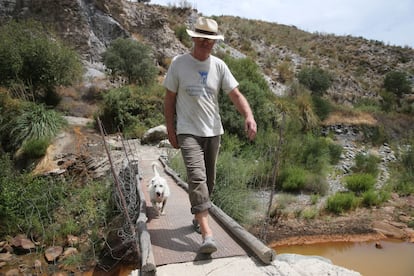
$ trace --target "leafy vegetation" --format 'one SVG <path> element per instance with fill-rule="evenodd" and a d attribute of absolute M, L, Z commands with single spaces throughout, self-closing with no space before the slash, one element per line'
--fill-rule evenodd
<path fill-rule="evenodd" d="M 89 230 L 98 232 L 99 228 L 104 226 L 112 214 L 110 201 L 111 187 L 103 182 L 90 182 L 82 190 L 64 180 L 51 177 L 40 177 L 15 171 L 9 156 L 5 154 L 0 156 L 0 164 L 2 168 L 0 175 L 0 222 L 2 226 L 0 230 L 0 237 L 13 233 L 25 233 L 43 244 L 50 244 L 54 241 L 65 239 L 67 234 L 80 235 Z"/>
<path fill-rule="evenodd" d="M 56 38 L 45 32 L 44 28 L 38 23 L 34 21 L 10 21 L 0 27 L 0 62 L 0 84 L 12 90 L 14 94 L 22 99 L 46 103 L 48 105 L 57 105 L 59 98 L 54 87 L 61 85 L 70 85 L 79 80 L 82 72 L 82 66 L 79 58 L 77 54 L 62 43 Z"/>
<path fill-rule="evenodd" d="M 348 211 L 354 209 L 358 206 L 358 200 L 353 193 L 337 193 L 333 195 L 329 197 L 328 196 L 326 207 L 327 210 L 335 214 L 340 214 L 346 211 Z"/>
<path fill-rule="evenodd" d="M 12 150 L 16 150 L 27 143 L 38 143 L 41 141 L 45 142 L 50 140 L 55 137 L 62 128 L 66 125 L 66 121 L 59 113 L 54 110 L 48 109 L 43 105 L 30 102 L 21 102 L 19 106 L 15 109 L 10 109 L 13 115 L 9 120 L 0 125 L 0 130 L 2 133 L 2 142 L 7 149 Z M 29 145 L 26 145 L 26 150 L 28 150 Z"/>
<path fill-rule="evenodd" d="M 163 111 L 163 89 L 157 84 L 152 84 L 152 86 L 125 86 L 120 88 L 112 89 L 104 95 L 100 112 L 98 115 L 103 123 L 107 131 L 111 133 L 122 131 L 126 137 L 141 137 L 147 129 L 163 123 L 164 122 Z"/>
<path fill-rule="evenodd" d="M 125 77 L 128 83 L 146 86 L 153 83 L 158 72 L 151 57 L 151 49 L 147 46 L 137 41 L 127 38 L 118 38 L 112 42 L 102 56 L 103 62 L 108 69 L 112 77 Z"/>
<path fill-rule="evenodd" d="M 408 79 L 408 75 L 404 72 L 397 71 L 394 71 L 387 73 L 384 80 L 384 88 L 389 92 L 390 92 L 394 93 L 397 97 L 401 97 L 403 94 L 407 94 L 411 93 L 411 84 L 409 80 Z"/>
<path fill-rule="evenodd" d="M 332 78 L 329 73 L 322 69 L 317 67 L 306 67 L 301 69 L 298 75 L 298 79 L 301 84 L 305 86 L 310 90 L 317 96 L 322 96 L 331 85 L 332 83 Z"/>

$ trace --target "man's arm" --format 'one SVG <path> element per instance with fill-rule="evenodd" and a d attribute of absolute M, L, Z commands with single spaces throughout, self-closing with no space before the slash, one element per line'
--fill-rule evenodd
<path fill-rule="evenodd" d="M 255 137 L 257 132 L 257 126 L 251 109 L 249 104 L 247 100 L 244 96 L 238 89 L 236 86 L 229 94 L 228 94 L 231 100 L 240 114 L 244 117 L 245 121 L 245 129 L 247 136 L 250 140 L 254 140 Z"/>
<path fill-rule="evenodd" d="M 166 94 L 164 100 L 164 113 L 166 124 L 168 136 L 169 141 L 174 148 L 179 148 L 179 147 L 176 134 L 175 124 L 176 106 L 176 93 L 172 92 L 167 89 Z"/>

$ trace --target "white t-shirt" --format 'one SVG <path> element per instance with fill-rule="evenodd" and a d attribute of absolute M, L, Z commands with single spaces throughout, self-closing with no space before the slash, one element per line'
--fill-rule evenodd
<path fill-rule="evenodd" d="M 177 134 L 190 134 L 203 137 L 210 137 L 220 135 L 224 133 L 219 112 L 218 95 L 221 88 L 226 94 L 239 85 L 226 64 L 220 59 L 211 55 L 206 61 L 200 61 L 196 59 L 190 54 L 183 54 L 175 57 L 172 61 L 163 84 L 164 87 L 172 92 L 177 93 L 176 103 L 177 123 Z"/>

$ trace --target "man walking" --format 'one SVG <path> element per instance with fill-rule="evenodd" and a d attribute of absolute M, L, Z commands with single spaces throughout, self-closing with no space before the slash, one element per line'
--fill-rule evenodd
<path fill-rule="evenodd" d="M 180 148 L 187 171 L 189 187 L 189 197 L 191 205 L 191 212 L 195 217 L 193 223 L 200 228 L 203 239 L 199 252 L 209 254 L 217 250 L 212 231 L 209 225 L 209 210 L 212 206 L 210 196 L 214 188 L 216 173 L 216 162 L 219 150 L 220 138 L 224 131 L 219 113 L 218 94 L 221 90 L 228 95 L 239 112 L 244 118 L 244 125 L 247 137 L 251 140 L 255 138 L 257 130 L 256 122 L 250 107 L 246 99 L 238 89 L 239 84 L 223 61 L 210 54 L 217 39 L 225 39 L 222 35 L 218 34 L 218 26 L 215 20 L 203 17 L 199 17 L 196 22 L 194 30 L 186 30 L 192 38 L 193 46 L 191 53 L 176 56 L 172 61 L 163 84 L 166 89 L 164 112 L 168 134 L 169 141 L 174 148 Z"/>

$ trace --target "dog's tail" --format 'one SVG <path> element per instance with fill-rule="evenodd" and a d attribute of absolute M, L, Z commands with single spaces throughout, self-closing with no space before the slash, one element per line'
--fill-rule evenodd
<path fill-rule="evenodd" d="M 156 162 L 152 162 L 152 168 L 155 175 L 155 176 L 159 176 L 159 174 L 157 168 L 159 167 L 157 163 Z"/>

